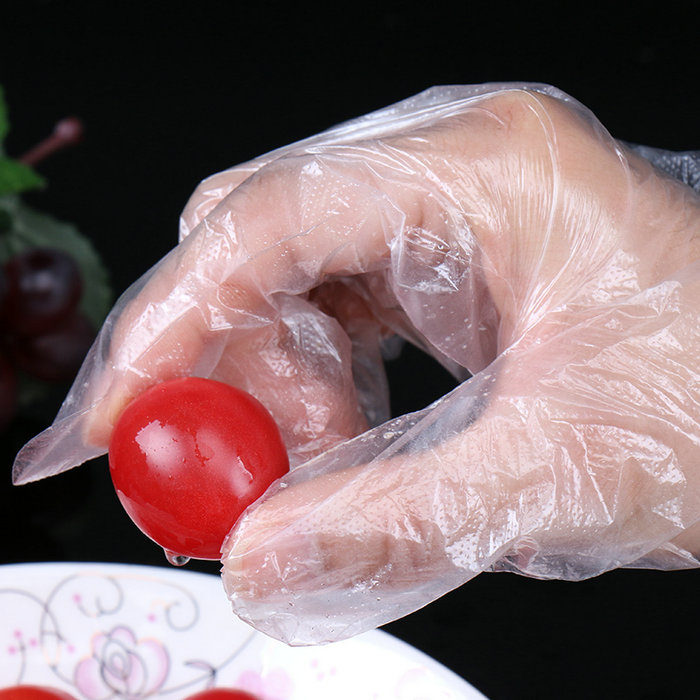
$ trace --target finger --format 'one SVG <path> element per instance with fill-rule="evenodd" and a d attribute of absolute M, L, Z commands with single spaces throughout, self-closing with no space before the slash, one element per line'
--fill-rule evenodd
<path fill-rule="evenodd" d="M 261 168 L 286 155 L 314 148 L 393 136 L 403 129 L 415 128 L 426 122 L 430 123 L 443 114 L 455 113 L 455 102 L 496 92 L 506 86 L 484 86 L 446 89 L 431 89 L 400 103 L 334 126 L 320 133 L 281 147 L 255 159 L 208 177 L 198 185 L 184 209 L 180 222 L 180 241 L 184 240 L 230 193 Z"/>
<path fill-rule="evenodd" d="M 279 320 L 276 299 L 303 294 L 330 277 L 386 271 L 389 254 L 395 266 L 397 297 L 387 299 L 387 309 L 405 307 L 409 320 L 419 319 L 424 329 L 414 337 L 454 365 L 483 367 L 494 353 L 497 315 L 492 312 L 482 335 L 478 321 L 491 308 L 485 283 L 492 287 L 495 304 L 507 318 L 509 311 L 496 297 L 509 295 L 510 287 L 498 291 L 498 282 L 508 278 L 507 270 L 493 269 L 491 253 L 484 248 L 482 260 L 491 267 L 475 275 L 465 274 L 478 250 L 475 239 L 489 231 L 485 224 L 500 217 L 489 211 L 488 201 L 500 201 L 495 180 L 481 167 L 459 172 L 458 163 L 487 163 L 495 143 L 502 150 L 502 119 L 497 112 L 531 114 L 531 98 L 516 90 L 514 96 L 496 97 L 490 109 L 464 101 L 441 100 L 432 94 L 330 134 L 331 143 L 365 134 L 375 137 L 405 129 L 392 143 L 372 142 L 326 148 L 318 139 L 308 153 L 293 151 L 252 175 L 223 199 L 171 255 L 126 296 L 112 315 L 51 429 L 28 445 L 18 456 L 15 473 L 19 479 L 35 478 L 69 468 L 105 449 L 115 419 L 129 400 L 153 383 L 184 374 L 211 375 L 233 336 L 272 328 Z M 527 119 L 525 133 L 534 128 L 534 150 L 549 153 L 547 137 L 541 138 L 541 119 Z M 434 160 L 428 126 L 443 121 Z M 294 367 L 287 348 L 280 348 L 281 367 Z M 468 333 L 442 333 L 446 322 L 451 328 L 464 327 Z M 443 183 L 457 175 L 458 192 Z M 304 353 L 303 342 L 295 342 L 296 352 Z M 491 236 L 488 245 L 499 245 L 499 238 Z M 456 114 L 455 129 L 446 128 Z M 334 410 L 332 406 L 321 406 L 321 413 Z M 318 386 L 328 386 L 320 376 Z"/>
<path fill-rule="evenodd" d="M 337 641 L 401 617 L 469 579 L 504 555 L 521 536 L 517 521 L 510 530 L 496 531 L 510 490 L 506 470 L 483 449 L 493 440 L 494 421 L 480 422 L 469 428 L 468 420 L 484 408 L 479 404 L 491 380 L 480 374 L 432 408 L 417 415 L 403 417 L 344 444 L 297 470 L 240 520 L 226 544 L 222 560 L 224 584 L 236 614 L 260 630 L 287 643 L 302 644 Z"/>
<path fill-rule="evenodd" d="M 392 329 L 372 310 L 369 299 L 363 294 L 362 288 L 352 288 L 349 282 L 335 282 L 325 283 L 311 292 L 310 299 L 324 314 L 336 319 L 351 342 L 352 366 L 352 375 L 359 405 L 370 426 L 378 425 L 390 419 L 389 388 L 384 363 L 384 356 L 388 343 L 397 340 L 397 329 Z"/>
<path fill-rule="evenodd" d="M 673 541 L 700 519 L 694 444 L 700 432 L 700 392 L 688 386 L 687 374 L 700 349 L 696 294 L 686 278 L 682 295 L 675 284 L 664 284 L 580 321 L 555 337 L 547 327 L 525 352 L 510 351 L 428 410 L 395 421 L 346 443 L 296 471 L 242 517 L 225 545 L 222 577 L 236 613 L 258 628 L 288 643 L 317 643 L 344 638 L 405 615 L 485 570 L 507 569 L 542 578 L 581 579 L 642 560 L 651 552 L 665 552 L 670 566 L 694 560 Z"/>
<path fill-rule="evenodd" d="M 574 153 L 581 150 L 581 138 L 553 139 L 554 121 L 564 123 L 559 132 L 580 137 L 580 120 L 548 114 L 546 99 L 516 89 L 478 103 L 426 101 L 413 116 L 400 109 L 388 111 L 386 125 L 369 118 L 354 130 L 377 136 L 399 126 L 407 131 L 389 141 L 327 147 L 317 141 L 313 148 L 276 159 L 236 187 L 123 303 L 109 321 L 53 428 L 19 457 L 19 474 L 37 456 L 36 475 L 75 464 L 105 446 L 114 421 L 130 398 L 159 380 L 195 373 L 210 376 L 227 350 L 235 351 L 234 338 L 247 334 L 274 339 L 284 337 L 284 324 L 280 324 L 279 298 L 302 295 L 331 277 L 385 273 L 394 295 L 380 300 L 383 321 L 405 309 L 398 325 L 448 364 L 477 370 L 487 365 L 501 345 L 521 331 L 513 325 L 524 309 L 542 313 L 558 299 L 550 290 L 562 290 L 562 258 L 570 278 L 593 274 L 567 260 L 595 259 L 594 269 L 607 254 L 588 255 L 584 245 L 574 255 L 551 231 L 576 220 L 569 208 L 550 217 L 537 196 L 556 171 L 551 148 L 575 143 Z M 277 343 L 278 368 L 294 368 L 308 334 L 291 332 L 292 346 Z M 530 196 L 513 197 L 507 172 L 514 168 L 526 182 L 541 183 Z M 328 390 L 326 361 L 311 369 L 311 396 Z M 597 227 L 595 235 L 580 236 L 601 248 L 611 242 Z M 57 449 L 62 454 L 60 467 L 45 462 Z M 76 448 L 70 434 L 83 436 L 91 444 Z M 537 236 L 544 210 L 545 250 Z M 613 188 L 608 188 L 615 206 L 624 201 Z M 271 370 L 259 380 L 264 385 L 276 374 Z M 314 328 L 310 319 L 294 328 Z M 615 167 L 600 168 L 614 179 Z M 354 133 L 341 127 L 336 135 Z M 334 410 L 325 404 L 320 413 Z"/>
<path fill-rule="evenodd" d="M 288 425 L 296 420 L 279 391 L 280 377 L 305 390 L 304 404 L 309 425 L 320 436 L 326 423 L 318 417 L 337 415 L 344 424 L 335 433 L 346 438 L 364 428 L 346 367 L 351 367 L 351 344 L 339 325 L 310 304 L 303 308 L 303 295 L 331 276 L 353 275 L 373 269 L 388 255 L 388 239 L 419 206 L 411 189 L 395 197 L 370 169 L 357 160 L 308 156 L 277 160 L 237 188 L 185 240 L 125 296 L 106 323 L 96 347 L 76 383 L 77 393 L 67 401 L 53 428 L 28 445 L 18 456 L 15 473 L 19 479 L 36 478 L 78 464 L 106 447 L 113 425 L 126 404 L 148 386 L 176 376 L 232 374 L 231 356 L 238 355 L 238 342 L 244 350 L 256 350 L 263 360 L 261 372 L 249 381 L 257 387 L 267 387 L 274 404 L 268 406 L 276 419 L 301 435 L 305 431 Z M 86 444 L 76 446 L 76 431 Z"/>
<path fill-rule="evenodd" d="M 266 328 L 243 334 L 235 333 L 210 377 L 243 389 L 254 395 L 266 406 L 278 423 L 293 466 L 367 429 L 366 412 L 359 399 L 354 345 L 343 327 L 332 317 L 325 315 L 306 299 L 290 297 L 279 303 L 280 320 Z"/>
<path fill-rule="evenodd" d="M 244 163 L 206 178 L 198 185 L 186 204 L 180 217 L 179 236 L 180 241 L 184 240 L 213 210 L 220 203 L 235 189 L 268 162 L 264 159 L 256 159 L 256 160 Z"/>
<path fill-rule="evenodd" d="M 222 201 L 236 188 L 262 167 L 284 156 L 316 147 L 326 147 L 336 144 L 358 142 L 394 136 L 402 131 L 432 123 L 442 116 L 458 112 L 463 101 L 497 92 L 508 85 L 478 85 L 474 86 L 430 89 L 399 103 L 336 125 L 322 132 L 276 149 L 264 155 L 207 178 L 195 189 L 182 214 L 180 224 L 180 241 L 185 239 L 212 211 Z M 549 89 L 553 95 L 558 91 Z"/>
<path fill-rule="evenodd" d="M 220 347 L 213 351 L 211 341 L 218 336 L 230 344 L 235 339 L 228 337 L 280 324 L 279 299 L 303 295 L 329 276 L 359 274 L 370 269 L 387 255 L 391 232 L 402 225 L 404 214 L 361 167 L 354 163 L 333 163 L 317 157 L 278 161 L 236 190 L 203 222 L 195 237 L 190 236 L 170 258 L 118 321 L 112 340 L 114 350 L 111 365 L 120 374 L 129 374 L 131 381 L 111 385 L 108 410 L 103 415 L 113 415 L 147 379 L 192 371 L 197 361 L 207 355 L 222 356 Z M 309 180 L 306 166 L 315 168 L 316 174 Z"/>

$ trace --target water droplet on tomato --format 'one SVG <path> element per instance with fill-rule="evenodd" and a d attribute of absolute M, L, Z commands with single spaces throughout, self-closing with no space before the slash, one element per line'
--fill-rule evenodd
<path fill-rule="evenodd" d="M 179 567 L 186 565 L 190 561 L 190 557 L 183 555 L 177 553 L 167 549 L 164 549 L 164 551 L 166 558 L 171 565 Z"/>

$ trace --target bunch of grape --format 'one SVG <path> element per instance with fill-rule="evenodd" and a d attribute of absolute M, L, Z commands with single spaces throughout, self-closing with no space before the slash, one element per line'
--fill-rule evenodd
<path fill-rule="evenodd" d="M 0 431 L 10 421 L 17 409 L 19 377 L 24 374 L 44 382 L 59 383 L 71 380 L 75 375 L 95 336 L 92 325 L 79 309 L 83 288 L 80 270 L 74 259 L 66 252 L 53 248 L 29 248 L 8 259 L 0 269 Z"/>

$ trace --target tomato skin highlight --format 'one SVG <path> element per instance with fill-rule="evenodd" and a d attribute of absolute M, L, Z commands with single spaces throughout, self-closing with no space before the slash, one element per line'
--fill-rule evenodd
<path fill-rule="evenodd" d="M 48 687 L 31 685 L 19 685 L 5 688 L 0 688 L 0 700 L 76 700 L 75 697 L 64 691 Z"/>
<path fill-rule="evenodd" d="M 186 700 L 260 700 L 259 698 L 244 691 L 226 688 L 212 688 L 192 695 L 187 697 Z"/>
<path fill-rule="evenodd" d="M 164 548 L 176 554 L 199 559 L 219 559 L 223 541 L 244 510 L 262 495 L 272 482 L 289 471 L 289 461 L 279 430 L 270 414 L 256 399 L 245 392 L 218 381 L 189 377 L 164 382 L 148 389 L 129 404 L 121 415 L 113 432 L 109 448 L 110 473 L 119 499 L 133 521 L 149 537 Z"/>

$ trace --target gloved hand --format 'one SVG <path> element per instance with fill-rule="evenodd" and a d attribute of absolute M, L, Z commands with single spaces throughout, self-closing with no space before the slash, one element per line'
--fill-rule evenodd
<path fill-rule="evenodd" d="M 584 107 L 555 89 L 543 86 L 490 85 L 436 89 L 210 178 L 198 188 L 183 214 L 180 245 L 119 301 L 53 426 L 27 446 L 16 461 L 16 481 L 38 479 L 104 452 L 113 424 L 128 400 L 155 382 L 186 374 L 209 376 L 248 389 L 269 408 L 282 430 L 295 469 L 244 515 L 225 542 L 223 580 L 235 612 L 256 627 L 291 644 L 312 643 L 348 637 L 413 611 L 485 570 L 509 570 L 540 578 L 582 579 L 618 567 L 694 568 L 700 545 L 700 200 L 690 188 L 664 175 L 613 139 Z M 380 351 L 397 335 L 417 344 L 466 381 L 431 407 L 388 421 Z"/>

